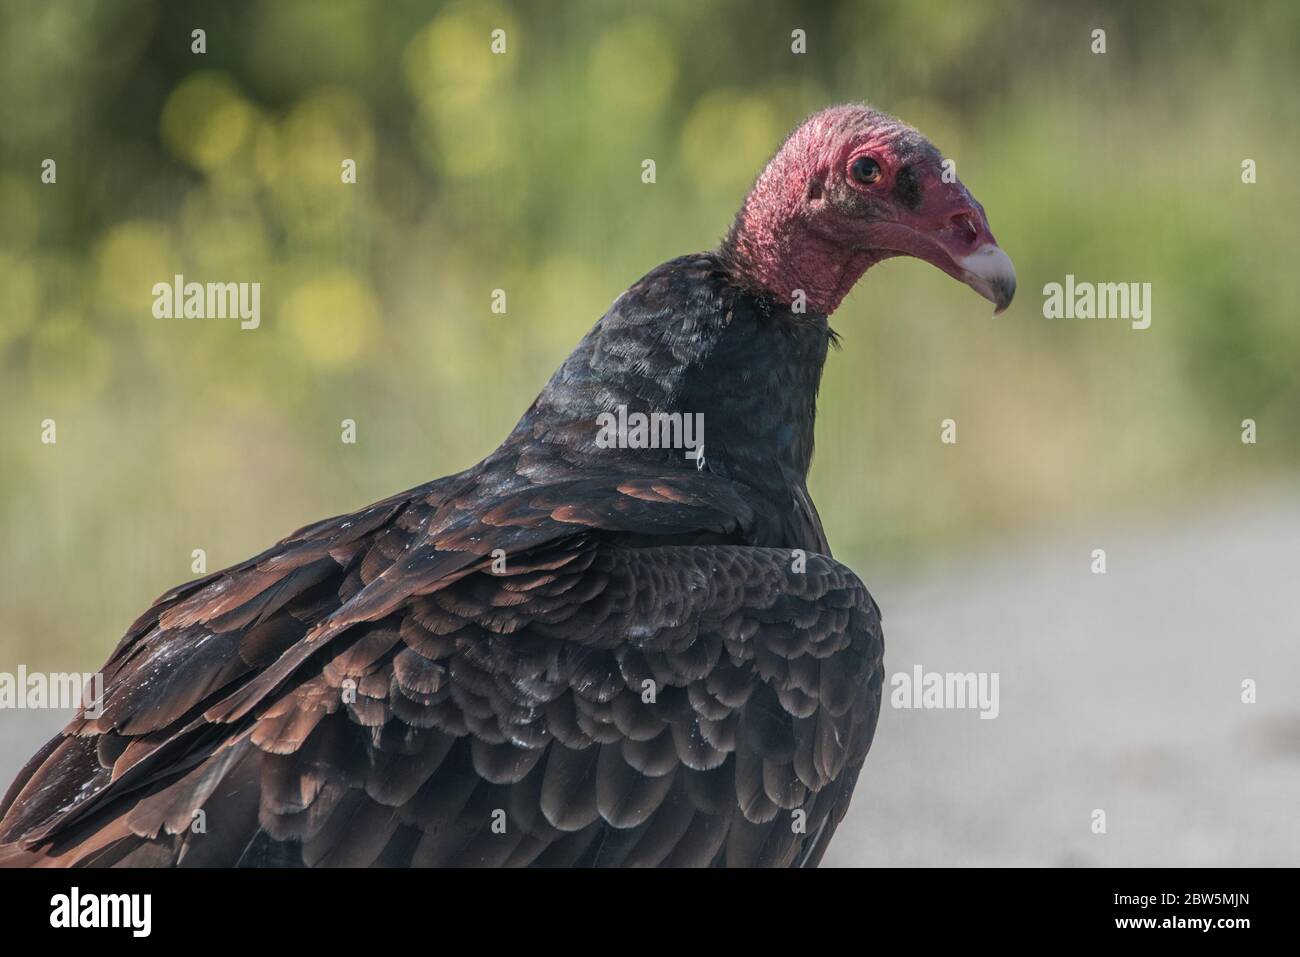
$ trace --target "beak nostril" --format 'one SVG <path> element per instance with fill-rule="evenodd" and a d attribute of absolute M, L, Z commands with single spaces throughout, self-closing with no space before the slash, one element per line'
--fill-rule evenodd
<path fill-rule="evenodd" d="M 967 210 L 953 215 L 951 225 L 965 244 L 972 244 L 980 237 L 980 225 L 975 215 Z"/>

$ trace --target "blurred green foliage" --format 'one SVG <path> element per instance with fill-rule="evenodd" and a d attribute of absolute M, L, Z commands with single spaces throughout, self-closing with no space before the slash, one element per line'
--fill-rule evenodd
<path fill-rule="evenodd" d="M 1292 476 L 1300 459 L 1300 330 L 1294 274 L 1300 5 L 1293 3 L 824 2 L 455 2 L 337 0 L 192 3 L 134 0 L 7 1 L 0 5 L 0 528 L 0 648 L 41 650 L 53 660 L 103 648 L 157 592 L 190 576 L 191 549 L 205 548 L 210 570 L 246 557 L 297 526 L 471 464 L 494 447 L 579 337 L 627 285 L 664 259 L 715 245 L 765 160 L 801 117 L 830 103 L 864 99 L 915 124 L 954 159 L 1020 271 L 1021 299 L 997 321 L 970 291 L 915 260 L 873 269 L 834 319 L 846 347 L 830 360 L 823 391 L 813 487 L 836 547 L 866 578 L 980 540 L 1116 509 L 1144 510 Z M 262 282 L 262 327 L 153 319 L 151 286 L 178 273 L 194 280 Z M 1043 320 L 1041 287 L 1069 272 L 1084 280 L 1153 282 L 1154 324 Z M 1239 421 L 1258 419 L 1260 445 L 1241 445 Z M 958 420 L 958 446 L 938 443 L 939 421 Z M 491 289 L 508 290 L 508 315 L 490 313 Z M 57 420 L 58 445 L 39 443 L 42 419 Z M 340 443 L 341 419 L 357 420 L 358 444 Z M 1258 161 L 1259 183 L 1240 183 L 1242 159 Z M 358 183 L 340 184 L 342 159 L 357 161 Z M 793 28 L 807 30 L 807 54 L 790 53 Z M 1093 28 L 1107 29 L 1107 53 L 1089 51 Z M 40 183 L 44 158 L 57 160 L 57 184 Z M 207 54 L 191 53 L 192 29 L 206 30 Z M 642 159 L 656 159 L 657 183 L 641 183 Z M 489 51 L 492 30 L 506 30 L 507 53 Z"/>

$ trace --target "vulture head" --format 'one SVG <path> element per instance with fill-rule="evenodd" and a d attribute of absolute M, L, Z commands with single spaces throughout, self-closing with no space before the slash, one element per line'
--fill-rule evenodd
<path fill-rule="evenodd" d="M 995 304 L 995 314 L 1005 310 L 1014 296 L 1016 280 L 1011 260 L 996 243 L 982 206 L 972 196 L 939 151 L 916 130 L 885 114 L 863 105 L 844 105 L 813 114 L 791 134 L 757 180 L 722 247 L 739 276 L 786 304 L 796 300 L 801 290 L 808 310 L 830 314 L 866 269 L 884 259 L 905 254 L 930 262 Z"/>

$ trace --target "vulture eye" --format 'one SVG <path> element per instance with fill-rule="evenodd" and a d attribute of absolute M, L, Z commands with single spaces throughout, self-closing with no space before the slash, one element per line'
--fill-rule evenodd
<path fill-rule="evenodd" d="M 875 183 L 881 178 L 881 169 L 879 163 L 871 157 L 866 155 L 856 158 L 851 167 L 851 174 L 855 180 L 868 186 Z"/>

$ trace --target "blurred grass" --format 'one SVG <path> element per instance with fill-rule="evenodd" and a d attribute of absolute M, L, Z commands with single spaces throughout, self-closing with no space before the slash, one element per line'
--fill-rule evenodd
<path fill-rule="evenodd" d="M 915 124 L 954 159 L 1020 271 L 1021 299 L 997 321 L 971 292 L 916 261 L 891 261 L 872 271 L 834 319 L 846 345 L 826 370 L 812 486 L 836 548 L 864 574 L 1065 520 L 1195 501 L 1212 490 L 1294 480 L 1300 459 L 1300 337 L 1292 259 L 1300 193 L 1289 166 L 1300 145 L 1296 117 L 1300 8 L 1290 3 L 1097 3 L 1087 7 L 1019 2 L 665 3 L 635 8 L 613 3 L 236 2 L 220 4 L 74 0 L 37 3 L 0 2 L 0 456 L 1 649 L 73 662 L 97 656 L 154 594 L 190 576 L 191 549 L 206 548 L 210 570 L 246 557 L 295 527 L 471 464 L 493 448 L 575 342 L 625 287 L 660 261 L 715 244 L 769 153 L 805 114 L 834 102 L 866 100 Z M 1152 282 L 1155 321 L 1142 333 L 1121 322 L 1047 322 L 1040 289 L 1069 272 L 1084 280 Z M 151 286 L 178 273 L 197 281 L 261 281 L 263 327 L 153 319 Z M 1239 421 L 1258 419 L 1260 445 L 1240 444 Z M 938 443 L 939 421 L 958 420 L 958 446 Z M 40 184 L 43 158 L 58 160 L 58 185 Z M 1259 184 L 1240 184 L 1243 158 L 1259 162 Z M 339 443 L 341 419 L 357 420 L 358 444 Z M 808 31 L 808 54 L 789 53 L 793 28 Z M 490 313 L 492 289 L 508 291 L 508 315 Z M 38 441 L 45 417 L 58 421 L 58 445 Z M 1089 32 L 1107 29 L 1108 53 L 1090 53 Z M 340 184 L 342 159 L 357 161 L 358 183 Z M 189 52 L 194 27 L 207 30 L 207 54 Z M 641 184 L 642 159 L 656 159 L 657 184 Z M 489 35 L 506 30 L 507 54 L 491 54 Z"/>

